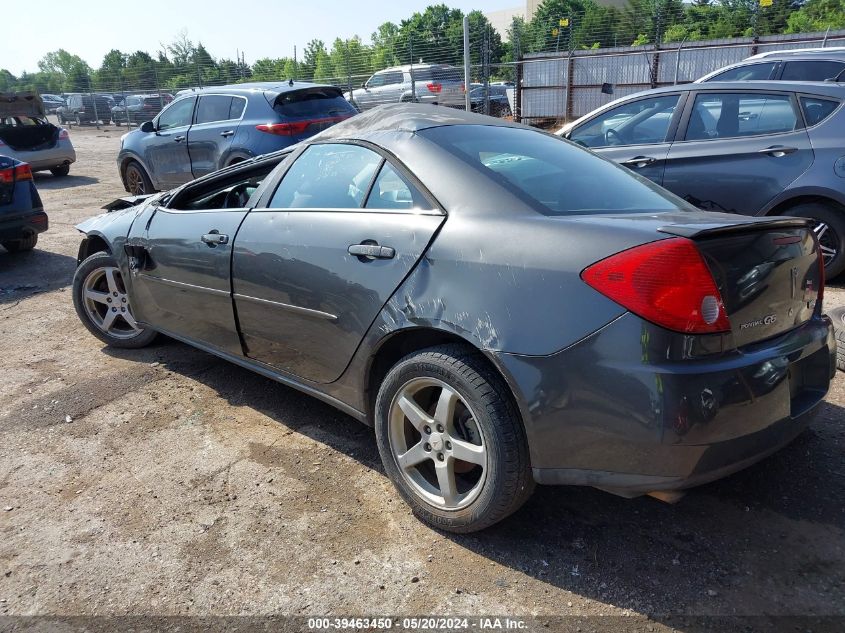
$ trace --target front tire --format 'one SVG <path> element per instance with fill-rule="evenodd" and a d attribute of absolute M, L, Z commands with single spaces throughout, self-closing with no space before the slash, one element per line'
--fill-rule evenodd
<path fill-rule="evenodd" d="M 788 215 L 808 218 L 815 221 L 814 231 L 820 243 L 824 260 L 826 279 L 831 280 L 840 274 L 845 270 L 845 210 L 821 203 L 808 203 L 796 206 L 785 211 L 784 215 Z"/>
<path fill-rule="evenodd" d="M 534 484 L 530 469 L 527 443 L 521 421 L 506 385 L 476 350 L 459 345 L 442 345 L 406 356 L 389 371 L 378 392 L 375 407 L 375 424 L 378 447 L 386 472 L 402 497 L 420 519 L 436 528 L 458 533 L 474 532 L 495 524 L 520 508 L 533 492 Z"/>
<path fill-rule="evenodd" d="M 36 245 L 38 240 L 38 233 L 32 233 L 21 239 L 5 241 L 1 245 L 10 253 L 15 253 L 33 250 Z"/>
<path fill-rule="evenodd" d="M 126 190 L 133 195 L 143 195 L 153 193 L 153 186 L 149 177 L 143 167 L 136 161 L 132 160 L 126 166 L 124 172 L 124 181 L 126 185 Z"/>
<path fill-rule="evenodd" d="M 73 302 L 78 316 L 87 329 L 96 337 L 111 347 L 122 348 L 139 348 L 149 345 L 156 338 L 157 332 L 141 326 L 135 321 L 122 275 L 115 259 L 107 252 L 98 252 L 85 259 L 76 270 L 73 280 Z"/>

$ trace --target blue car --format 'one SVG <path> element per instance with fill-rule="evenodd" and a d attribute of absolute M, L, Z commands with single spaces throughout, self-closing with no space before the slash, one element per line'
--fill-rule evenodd
<path fill-rule="evenodd" d="M 247 159 L 293 145 L 357 113 L 356 109 L 345 100 L 341 91 L 333 86 L 291 81 L 281 83 L 263 82 L 192 90 L 183 92 L 151 121 L 144 122 L 139 129 L 122 136 L 117 166 L 125 189 L 133 195 L 141 195 L 176 187 L 204 175 Z"/>
<path fill-rule="evenodd" d="M 48 218 L 43 209 L 42 201 L 34 184 L 30 165 L 12 158 L 0 155 L 0 244 L 8 251 L 12 253 L 34 249 L 37 242 L 39 233 L 46 231 L 48 227 Z"/>

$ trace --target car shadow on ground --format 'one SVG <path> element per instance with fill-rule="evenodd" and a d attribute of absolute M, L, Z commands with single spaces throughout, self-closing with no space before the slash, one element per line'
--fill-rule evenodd
<path fill-rule="evenodd" d="M 816 557 L 809 529 L 840 535 L 845 528 L 845 470 L 841 456 L 845 408 L 824 402 L 810 428 L 781 451 L 740 473 L 691 491 L 675 506 L 647 497 L 624 499 L 592 488 L 570 487 L 540 487 L 523 509 L 496 526 L 474 535 L 443 535 L 471 552 L 550 585 L 599 602 L 644 614 L 682 631 L 698 630 L 702 622 L 684 621 L 682 614 L 723 614 L 802 613 L 806 603 L 822 606 L 821 613 L 843 614 L 843 602 L 836 598 L 845 582 L 837 567 L 840 561 Z M 142 362 L 159 362 L 170 371 L 194 378 L 209 387 L 234 406 L 252 406 L 280 424 L 350 456 L 368 468 L 383 473 L 372 430 L 311 397 L 182 344 L 166 340 L 148 349 L 131 351 L 104 349 L 110 355 Z M 792 603 L 771 590 L 800 587 L 803 600 Z M 571 605 L 560 604 L 560 614 L 569 612 Z M 514 578 L 500 578 L 504 589 Z"/>
<path fill-rule="evenodd" d="M 62 177 L 57 177 L 47 172 L 36 172 L 34 175 L 34 180 L 37 188 L 45 190 L 63 189 L 100 183 L 99 179 L 93 177 L 70 174 Z"/>
<path fill-rule="evenodd" d="M 35 250 L 17 253 L 10 253 L 0 246 L 0 304 L 14 302 L 36 293 L 51 291 L 71 285 L 76 263 L 75 258 L 43 250 L 36 246 Z"/>

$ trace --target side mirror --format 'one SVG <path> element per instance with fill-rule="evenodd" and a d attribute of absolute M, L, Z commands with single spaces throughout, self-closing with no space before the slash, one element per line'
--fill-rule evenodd
<path fill-rule="evenodd" d="M 154 123 L 151 121 L 146 121 L 141 124 L 140 128 L 139 128 L 141 132 L 147 133 L 151 133 L 156 131 Z"/>
<path fill-rule="evenodd" d="M 361 87 L 362 88 L 365 90 L 367 90 L 367 82 L 362 82 Z"/>

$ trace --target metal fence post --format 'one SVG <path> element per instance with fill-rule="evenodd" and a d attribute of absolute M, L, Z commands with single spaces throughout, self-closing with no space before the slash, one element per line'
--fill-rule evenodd
<path fill-rule="evenodd" d="M 677 85 L 678 81 L 679 70 L 680 62 L 680 57 L 681 51 L 686 40 L 686 35 L 680 43 L 677 49 L 676 54 L 676 63 L 675 68 L 673 85 Z"/>
<path fill-rule="evenodd" d="M 575 63 L 575 57 L 572 50 L 571 52 L 570 50 L 567 61 L 567 72 L 565 98 L 564 111 L 564 123 L 569 122 L 573 117 L 572 97 L 573 93 L 573 78 Z"/>
<path fill-rule="evenodd" d="M 524 73 L 524 61 L 521 55 L 517 58 L 516 69 L 514 102 L 515 110 L 513 113 L 513 118 L 515 122 L 520 122 L 522 117 L 521 113 L 522 107 L 522 97 Z"/>
<path fill-rule="evenodd" d="M 463 18 L 463 41 L 464 75 L 465 109 L 468 113 L 471 109 L 470 89 L 471 83 L 469 36 L 469 18 L 466 14 Z"/>

